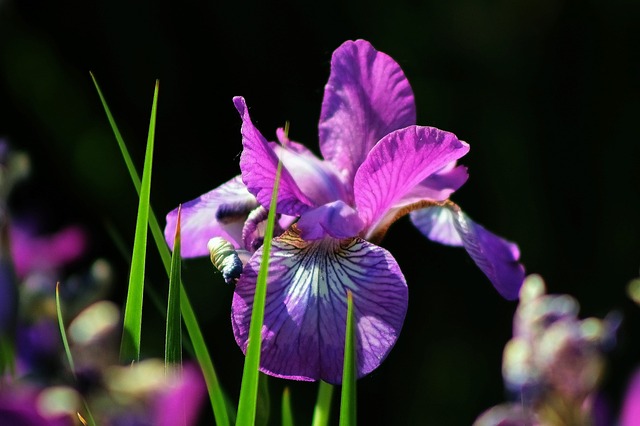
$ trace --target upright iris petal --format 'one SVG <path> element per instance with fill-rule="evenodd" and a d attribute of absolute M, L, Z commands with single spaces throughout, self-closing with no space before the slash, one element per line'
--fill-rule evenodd
<path fill-rule="evenodd" d="M 429 206 L 435 207 L 453 205 L 447 198 L 467 180 L 467 170 L 456 162 L 469 151 L 469 146 L 451 133 L 434 128 L 417 125 L 413 92 L 401 68 L 391 57 L 374 49 L 366 40 L 346 41 L 332 54 L 330 78 L 325 88 L 319 125 L 320 159 L 302 145 L 290 140 L 282 128 L 276 131 L 277 142 L 268 141 L 253 124 L 244 97 L 235 97 L 233 101 L 242 121 L 241 181 L 234 180 L 195 200 L 182 207 L 183 247 L 196 244 L 186 257 L 206 250 L 206 242 L 215 237 L 226 237 L 217 217 L 222 206 L 236 206 L 238 195 L 260 206 L 254 212 L 265 212 L 270 204 L 278 163 L 282 163 L 276 211 L 286 222 L 280 221 L 283 232 L 272 241 L 268 277 L 266 307 L 262 336 L 261 370 L 271 375 L 300 380 L 322 380 L 339 384 L 342 376 L 347 290 L 354 296 L 357 342 L 357 371 L 359 377 L 377 368 L 396 342 L 406 314 L 408 295 L 406 283 L 397 263 L 390 253 L 377 245 L 394 221 L 412 211 Z M 516 296 L 521 283 L 517 247 L 506 243 L 459 213 L 457 219 L 435 229 L 414 214 L 414 221 L 426 235 L 450 244 L 463 245 L 500 292 L 507 297 Z M 242 351 L 246 350 L 257 275 L 262 255 L 255 229 L 261 229 L 265 215 L 243 215 L 242 240 L 230 238 L 235 248 L 253 252 L 236 285 L 232 306 L 232 322 L 236 340 Z M 221 191 L 231 183 L 237 188 L 227 203 Z M 173 235 L 175 212 L 168 215 L 167 240 Z"/>

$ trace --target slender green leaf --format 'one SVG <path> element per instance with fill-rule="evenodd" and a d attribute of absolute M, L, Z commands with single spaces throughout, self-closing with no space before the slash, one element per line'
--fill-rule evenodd
<path fill-rule="evenodd" d="M 120 353 L 120 357 L 123 362 L 139 361 L 140 351 L 142 316 L 146 255 L 148 227 L 152 164 L 154 144 L 159 82 L 156 80 L 151 114 L 140 193 L 133 251 L 127 296 L 125 308 L 123 332 Z"/>
<path fill-rule="evenodd" d="M 235 419 L 233 408 L 219 383 L 218 378 L 201 330 L 182 281 L 181 280 L 180 291 L 180 306 L 185 327 L 193 345 L 194 352 L 203 374 L 207 387 L 216 423 L 220 426 L 229 426 L 231 421 Z M 141 190 L 141 182 L 125 144 L 94 76 L 91 74 L 94 84 L 99 95 L 104 109 L 108 118 L 126 164 L 135 188 L 140 196 Z M 149 224 L 155 243 L 168 276 L 170 275 L 171 254 L 165 241 L 164 236 L 154 211 L 150 208 L 149 217 Z"/>
<path fill-rule="evenodd" d="M 168 369 L 169 365 L 177 364 L 181 365 L 182 361 L 182 334 L 181 329 L 182 325 L 180 309 L 180 290 L 181 268 L 181 258 L 180 254 L 181 240 L 180 232 L 181 222 L 181 205 L 178 210 L 177 222 L 174 240 L 174 250 L 172 256 L 172 260 L 169 281 L 169 287 L 167 309 L 165 349 L 165 365 Z"/>
<path fill-rule="evenodd" d="M 258 393 L 257 398 L 255 426 L 268 426 L 271 412 L 271 400 L 269 388 L 269 376 L 263 373 L 259 373 Z"/>
<path fill-rule="evenodd" d="M 313 415 L 312 426 L 327 426 L 329 423 L 330 413 L 333 395 L 334 386 L 323 381 L 319 382 L 318 394 Z"/>
<path fill-rule="evenodd" d="M 56 289 L 55 294 L 56 298 L 56 308 L 58 320 L 58 323 L 65 352 L 71 371 L 75 379 L 76 376 L 74 361 L 69 346 L 65 328 L 62 315 L 59 294 L 59 281 L 56 285 Z"/>
<path fill-rule="evenodd" d="M 124 141 L 99 86 L 93 73 L 90 74 L 104 109 L 121 152 L 136 191 L 140 196 L 141 188 L 141 180 Z M 152 209 L 150 209 L 149 216 L 149 226 L 155 241 L 158 246 L 159 252 L 167 273 L 169 273 L 171 260 L 171 256 L 164 240 L 164 236 L 160 227 L 156 216 Z"/>
<path fill-rule="evenodd" d="M 356 361 L 353 304 L 353 297 L 351 291 L 347 290 L 347 300 L 348 304 L 345 339 L 345 349 L 340 413 L 340 426 L 352 426 L 356 425 Z"/>
<path fill-rule="evenodd" d="M 292 411 L 290 395 L 290 391 L 288 387 L 285 387 L 282 397 L 282 411 L 281 415 L 282 419 L 282 426 L 294 426 L 293 415 Z"/>
<path fill-rule="evenodd" d="M 254 426 L 256 416 L 256 405 L 261 347 L 261 333 L 264 316 L 269 260 L 274 227 L 278 188 L 282 164 L 279 162 L 276 174 L 264 238 L 262 258 L 257 280 L 250 326 L 248 344 L 242 378 L 238 411 L 237 426 Z"/>
<path fill-rule="evenodd" d="M 58 323 L 65 352 L 72 374 L 77 381 L 74 362 L 67 337 L 63 319 L 59 294 L 59 281 L 56 285 L 55 294 L 56 308 Z M 87 425 L 94 426 L 96 424 L 86 401 L 83 396 L 83 403 L 88 420 L 87 420 L 79 413 L 77 413 L 78 417 L 83 419 Z"/>
<path fill-rule="evenodd" d="M 16 369 L 15 362 L 15 351 L 14 340 L 12 336 L 6 335 L 0 335 L 0 378 L 6 375 L 10 377 L 14 377 Z"/>

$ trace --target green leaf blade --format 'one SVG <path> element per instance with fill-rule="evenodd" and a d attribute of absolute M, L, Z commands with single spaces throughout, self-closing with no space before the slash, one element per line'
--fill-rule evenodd
<path fill-rule="evenodd" d="M 255 423 L 261 347 L 261 333 L 264 317 L 268 271 L 269 260 L 275 220 L 275 213 L 277 201 L 277 195 L 282 165 L 280 160 L 277 169 L 267 221 L 264 238 L 262 258 L 257 280 L 250 326 L 248 344 L 243 372 L 238 410 L 237 426 L 253 426 Z"/>
<path fill-rule="evenodd" d="M 226 395 L 218 380 L 213 363 L 196 316 L 183 283 L 180 281 L 180 305 L 183 319 L 187 333 L 192 343 L 196 359 L 203 373 L 216 423 L 220 426 L 230 426 L 232 418 L 236 418 L 232 407 L 228 404 Z M 141 193 L 141 182 L 132 160 L 105 99 L 93 74 L 90 74 L 92 78 L 122 154 L 130 175 L 133 184 L 138 194 Z M 170 275 L 171 255 L 158 221 L 153 210 L 150 206 L 149 217 L 149 225 L 155 243 L 167 275 Z"/>
<path fill-rule="evenodd" d="M 120 359 L 124 362 L 139 361 L 140 351 L 142 316 L 147 239 L 147 232 L 149 220 L 151 178 L 158 96 L 160 82 L 156 81 L 153 100 L 142 179 L 140 190 L 139 202 L 131 267 L 125 310 L 123 332 L 120 354 Z"/>
<path fill-rule="evenodd" d="M 318 394 L 314 410 L 312 422 L 312 426 L 328 426 L 330 417 L 334 386 L 321 380 L 319 383 Z"/>
<path fill-rule="evenodd" d="M 340 413 L 340 420 L 339 424 L 342 426 L 356 426 L 356 381 L 357 377 L 356 368 L 355 335 L 353 305 L 353 296 L 351 291 L 347 291 L 347 315 L 345 339 L 345 349 Z"/>
<path fill-rule="evenodd" d="M 165 346 L 165 367 L 169 369 L 171 365 L 182 365 L 182 326 L 180 304 L 181 257 L 180 255 L 181 239 L 181 206 L 178 210 L 177 224 L 174 239 L 174 252 L 173 250 L 169 282 L 169 286 L 167 310 Z"/>
<path fill-rule="evenodd" d="M 291 404 L 291 400 L 289 387 L 285 387 L 282 397 L 282 426 L 294 426 L 293 416 Z"/>

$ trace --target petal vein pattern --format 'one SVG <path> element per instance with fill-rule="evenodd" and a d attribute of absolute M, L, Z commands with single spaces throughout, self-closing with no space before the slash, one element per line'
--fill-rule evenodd
<path fill-rule="evenodd" d="M 395 260 L 386 250 L 360 239 L 339 240 L 328 238 L 310 243 L 301 240 L 295 232 L 290 231 L 273 240 L 264 322 L 261 370 L 274 376 L 299 380 L 322 380 L 332 383 L 341 383 L 346 317 L 346 291 L 351 289 L 354 299 L 357 340 L 358 376 L 362 376 L 378 367 L 395 344 L 406 314 L 408 293 L 405 280 Z M 251 259 L 236 287 L 232 310 L 232 321 L 237 342 L 245 352 L 261 249 Z"/>
<path fill-rule="evenodd" d="M 362 219 L 369 228 L 373 228 L 396 203 L 428 177 L 467 153 L 469 148 L 467 144 L 457 139 L 454 134 L 430 127 L 411 126 L 385 136 L 371 151 L 365 161 L 356 173 L 354 184 L 356 205 Z"/>
<path fill-rule="evenodd" d="M 399 65 L 390 57 L 384 53 L 376 51 L 369 43 L 363 40 L 346 42 L 334 52 L 331 62 L 331 74 L 325 90 L 319 127 L 320 148 L 324 158 L 330 161 L 341 171 L 344 181 L 350 186 L 357 169 L 373 146 L 385 135 L 392 131 L 414 124 L 416 119 L 414 96 L 408 80 Z"/>

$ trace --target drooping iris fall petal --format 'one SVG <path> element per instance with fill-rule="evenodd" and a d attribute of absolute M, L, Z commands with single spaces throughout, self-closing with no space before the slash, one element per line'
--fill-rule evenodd
<path fill-rule="evenodd" d="M 462 245 L 477 265 L 489 279 L 500 294 L 507 299 L 512 300 L 517 299 L 525 274 L 524 268 L 519 261 L 520 253 L 517 245 L 499 237 L 473 221 L 456 205 L 450 202 L 443 206 L 436 206 L 418 210 L 411 212 L 410 217 L 415 226 L 426 236 L 435 241 L 450 245 Z"/>
<path fill-rule="evenodd" d="M 262 338 L 261 370 L 275 376 L 299 380 L 322 380 L 332 383 L 341 383 L 342 374 L 348 289 L 353 293 L 356 325 L 358 375 L 362 376 L 379 366 L 391 349 L 399 335 L 406 313 L 408 297 L 406 282 L 395 260 L 386 250 L 360 239 L 339 240 L 330 238 L 309 242 L 300 239 L 295 232 L 290 231 L 273 240 L 270 263 Z M 261 254 L 261 248 L 246 265 L 243 275 L 237 284 L 232 307 L 232 322 L 237 343 L 246 351 L 255 287 Z"/>

